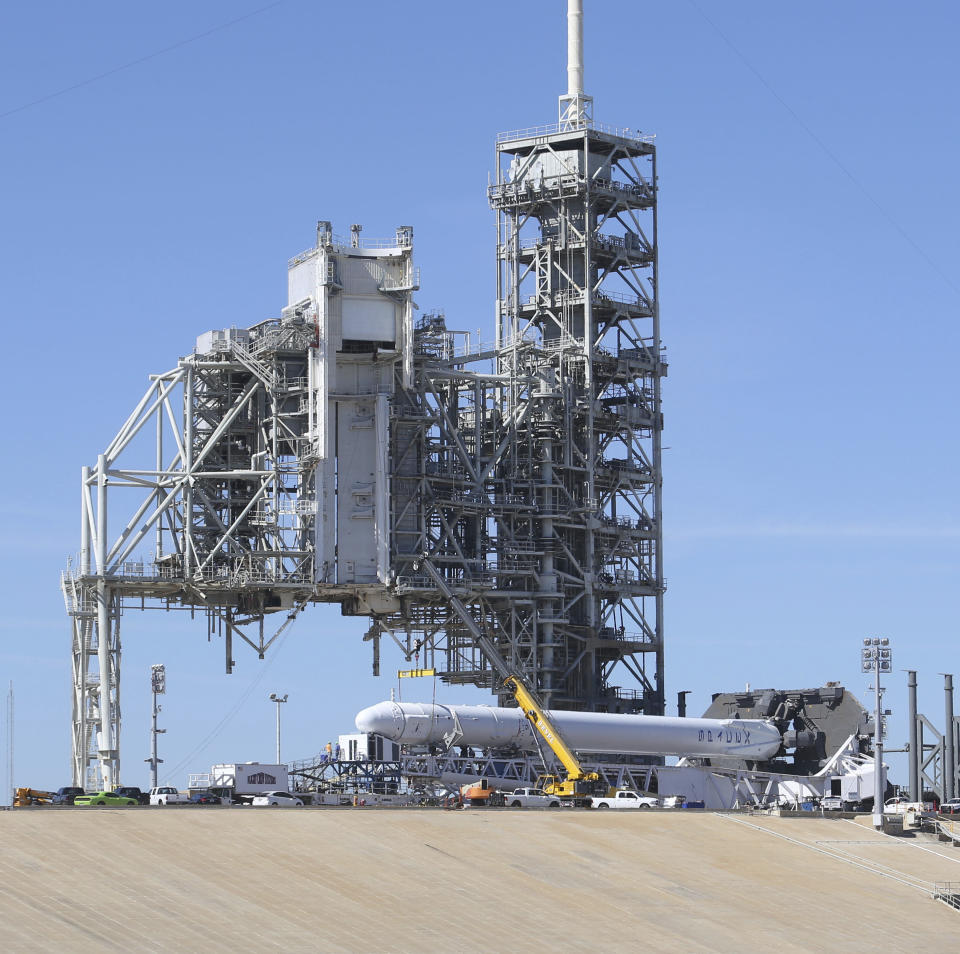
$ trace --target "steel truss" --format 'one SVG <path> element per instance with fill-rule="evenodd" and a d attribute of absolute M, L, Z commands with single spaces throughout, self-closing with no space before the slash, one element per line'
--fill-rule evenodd
<path fill-rule="evenodd" d="M 280 319 L 263 322 L 249 329 L 213 333 L 204 352 L 181 358 L 176 368 L 157 376 L 94 468 L 84 468 L 81 483 L 81 551 L 62 578 L 73 643 L 73 783 L 92 789 L 120 783 L 120 617 L 124 607 L 200 610 L 206 616 L 208 633 L 224 636 L 227 672 L 232 672 L 234 637 L 250 645 L 262 659 L 268 647 L 315 594 L 312 531 L 316 513 L 315 456 L 310 440 L 311 394 L 306 362 L 318 343 L 315 318 L 302 309 L 288 309 Z M 271 634 L 264 627 L 269 613 L 285 611 L 288 619 Z M 119 533 L 110 526 L 110 516 L 123 512 Z"/>
<path fill-rule="evenodd" d="M 495 642 L 510 666 L 523 673 L 551 707 L 663 713 L 661 506 L 660 378 L 667 372 L 658 333 L 655 148 L 650 140 L 567 123 L 530 138 L 502 137 L 497 149 L 498 180 L 489 193 L 500 227 L 497 342 L 465 353 L 440 317 L 426 317 L 415 330 L 415 390 L 397 389 L 392 431 L 394 468 L 394 563 L 403 610 L 378 622 L 397 637 L 408 657 L 423 652 L 426 663 L 440 669 L 445 680 L 497 687 L 469 629 L 437 594 L 419 559 L 426 556 Z M 634 686 L 612 685 L 615 671 Z M 493 374 L 472 370 L 492 361 Z M 513 697 L 500 691 L 500 704 L 511 704 Z"/>

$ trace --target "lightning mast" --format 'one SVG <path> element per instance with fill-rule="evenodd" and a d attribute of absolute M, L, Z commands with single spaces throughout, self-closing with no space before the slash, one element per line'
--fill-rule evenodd
<path fill-rule="evenodd" d="M 570 0 L 568 11 L 568 91 L 560 97 L 558 124 L 499 135 L 496 148 L 497 178 L 489 199 L 498 216 L 498 368 L 509 383 L 504 389 L 504 418 L 514 422 L 515 442 L 498 470 L 536 501 L 535 512 L 512 519 L 514 535 L 523 537 L 541 554 L 538 581 L 525 608 L 513 610 L 512 631 L 524 634 L 517 646 L 548 706 L 663 713 L 661 379 L 666 372 L 661 343 L 657 285 L 656 155 L 653 137 L 593 122 L 593 100 L 583 92 L 583 0 Z M 640 688 L 623 690 L 609 683 L 618 665 L 632 675 Z"/>

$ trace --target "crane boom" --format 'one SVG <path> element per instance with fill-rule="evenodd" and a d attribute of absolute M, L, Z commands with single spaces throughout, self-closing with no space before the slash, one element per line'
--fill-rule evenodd
<path fill-rule="evenodd" d="M 511 688 L 523 712 L 566 769 L 568 780 L 579 781 L 587 776 L 575 754 L 566 743 L 558 730 L 517 675 L 513 674 L 504 679 L 504 685 Z"/>
<path fill-rule="evenodd" d="M 466 607 L 454 594 L 443 577 L 424 554 L 416 564 L 425 569 L 454 611 L 459 616 L 491 666 L 513 692 L 518 704 L 535 729 L 544 739 L 566 770 L 566 778 L 561 780 L 553 776 L 543 776 L 542 788 L 550 794 L 574 797 L 575 801 L 595 792 L 599 784 L 598 773 L 585 773 L 576 755 L 553 724 L 520 674 L 511 670 L 492 639 L 483 632 Z"/>

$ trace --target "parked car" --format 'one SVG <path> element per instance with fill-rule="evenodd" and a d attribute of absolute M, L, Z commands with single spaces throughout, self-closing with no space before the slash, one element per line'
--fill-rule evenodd
<path fill-rule="evenodd" d="M 221 797 L 211 792 L 205 791 L 193 793 L 189 799 L 189 804 L 208 805 L 217 805 L 221 804 Z"/>
<path fill-rule="evenodd" d="M 175 804 L 186 804 L 189 800 L 189 795 L 180 793 L 176 788 L 169 786 L 161 786 L 163 787 L 152 788 L 149 793 L 149 804 L 153 806 L 163 806 Z"/>
<path fill-rule="evenodd" d="M 824 795 L 820 801 L 820 806 L 823 811 L 851 811 L 855 810 L 856 802 L 847 802 L 841 796 L 835 795 Z"/>
<path fill-rule="evenodd" d="M 149 794 L 143 791 L 138 787 L 120 786 L 114 790 L 117 794 L 136 799 L 137 803 L 141 805 L 149 805 Z"/>
<path fill-rule="evenodd" d="M 100 791 L 95 793 L 76 796 L 73 804 L 78 807 L 87 806 L 126 806 L 139 804 L 135 799 L 119 794 L 115 791 Z"/>
<path fill-rule="evenodd" d="M 75 797 L 85 795 L 84 789 L 77 787 L 69 786 L 71 787 L 61 787 L 54 794 L 52 800 L 52 804 L 60 804 L 73 805 Z"/>
<path fill-rule="evenodd" d="M 265 806 L 282 807 L 302 807 L 304 803 L 300 798 L 286 791 L 270 791 L 255 796 L 252 801 L 253 806 L 261 807 Z"/>
<path fill-rule="evenodd" d="M 512 807 L 560 807 L 560 800 L 555 796 L 549 796 L 542 789 L 534 788 L 519 788 L 510 793 L 504 793 L 506 805 Z"/>
<path fill-rule="evenodd" d="M 602 797 L 591 797 L 588 802 L 588 807 L 600 809 L 646 809 L 658 807 L 659 803 L 657 798 L 649 796 L 642 796 L 633 790 L 616 791 L 615 795 Z"/>
<path fill-rule="evenodd" d="M 952 798 L 940 804 L 939 810 L 940 814 L 950 814 L 948 815 L 960 814 L 960 798 Z"/>

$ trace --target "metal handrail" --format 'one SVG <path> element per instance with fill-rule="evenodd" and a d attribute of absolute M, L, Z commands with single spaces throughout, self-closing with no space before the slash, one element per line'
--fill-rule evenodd
<path fill-rule="evenodd" d="M 406 247 L 399 244 L 396 238 L 365 238 L 361 236 L 356 240 L 357 244 L 354 244 L 355 238 L 346 238 L 340 235 L 332 234 L 332 244 L 341 248 L 382 249 L 396 249 L 400 251 Z M 318 250 L 315 246 L 307 249 L 288 260 L 288 268 L 302 263 L 317 254 Z"/>
<path fill-rule="evenodd" d="M 496 139 L 497 143 L 529 138 L 541 135 L 550 135 L 555 133 L 584 131 L 589 129 L 648 144 L 654 144 L 656 135 L 645 134 L 627 127 L 618 127 L 589 120 L 576 124 L 570 122 L 543 124 L 516 130 L 498 133 Z"/>

